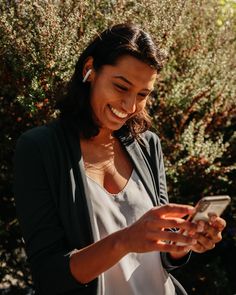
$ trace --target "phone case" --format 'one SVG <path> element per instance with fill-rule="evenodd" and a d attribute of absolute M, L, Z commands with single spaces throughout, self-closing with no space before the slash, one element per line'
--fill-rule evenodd
<path fill-rule="evenodd" d="M 221 215 L 230 202 L 230 197 L 228 196 L 208 196 L 210 197 L 205 197 L 200 200 L 196 206 L 196 211 L 190 219 L 190 220 L 194 222 L 200 220 L 208 221 L 209 217 L 211 214 L 219 216 Z"/>
<path fill-rule="evenodd" d="M 230 203 L 231 199 L 229 196 L 207 196 L 209 197 L 204 197 L 197 203 L 196 207 L 196 211 L 193 215 L 188 218 L 189 221 L 195 222 L 199 220 L 209 221 L 208 220 L 210 215 L 213 214 L 219 216 L 221 215 L 229 203 Z M 186 245 L 183 243 L 177 242 L 176 245 Z M 183 231 L 183 235 L 187 235 L 187 231 Z"/>

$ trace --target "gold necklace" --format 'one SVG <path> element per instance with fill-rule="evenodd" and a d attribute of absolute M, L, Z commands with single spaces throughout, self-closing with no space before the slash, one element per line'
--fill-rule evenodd
<path fill-rule="evenodd" d="M 118 142 L 116 141 L 118 140 L 112 140 L 114 141 L 108 144 L 110 145 L 105 144 L 104 147 L 104 149 L 108 150 L 109 153 L 112 152 L 110 159 L 107 160 L 103 162 L 104 161 L 99 161 L 99 159 L 98 158 L 97 163 L 93 164 L 86 161 L 84 157 L 84 164 L 85 170 L 90 171 L 92 174 L 103 175 L 107 172 L 112 176 L 114 176 L 117 172 L 117 170 L 115 164 L 115 149 Z M 112 147 L 113 151 L 110 150 L 110 147 Z"/>
<path fill-rule="evenodd" d="M 105 172 L 109 172 L 110 175 L 113 176 L 117 173 L 117 170 L 114 163 L 114 158 L 111 159 L 105 162 L 105 164 L 100 166 L 96 165 L 94 165 L 85 161 L 84 160 L 84 164 L 85 170 L 91 172 L 93 174 L 100 175 L 104 175 Z M 112 170 L 109 169 L 112 167 Z"/>

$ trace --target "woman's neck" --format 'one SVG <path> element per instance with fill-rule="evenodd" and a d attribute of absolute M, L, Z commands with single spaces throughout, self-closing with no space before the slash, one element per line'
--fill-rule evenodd
<path fill-rule="evenodd" d="M 116 140 L 111 130 L 105 129 L 100 129 L 100 131 L 98 135 L 88 140 L 89 141 L 95 145 L 103 146 L 112 145 L 114 144 Z"/>
<path fill-rule="evenodd" d="M 93 164 L 99 165 L 99 163 L 109 162 L 113 161 L 114 163 L 114 159 L 115 155 L 119 148 L 119 143 L 116 137 L 113 136 L 111 132 L 106 132 L 108 131 L 101 130 L 98 135 L 92 138 L 88 139 L 81 139 L 81 149 L 85 164 L 86 162 L 93 165 L 95 165 Z"/>

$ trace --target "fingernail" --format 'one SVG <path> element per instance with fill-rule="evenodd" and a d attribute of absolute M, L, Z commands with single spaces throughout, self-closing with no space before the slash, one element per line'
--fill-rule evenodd
<path fill-rule="evenodd" d="M 197 244 L 197 240 L 195 239 L 193 239 L 191 243 L 193 245 Z"/>
<path fill-rule="evenodd" d="M 215 222 L 217 218 L 214 214 L 213 216 L 210 217 L 211 222 Z"/>
<path fill-rule="evenodd" d="M 203 232 L 204 230 L 204 223 L 200 222 L 199 222 L 197 226 L 197 232 Z"/>

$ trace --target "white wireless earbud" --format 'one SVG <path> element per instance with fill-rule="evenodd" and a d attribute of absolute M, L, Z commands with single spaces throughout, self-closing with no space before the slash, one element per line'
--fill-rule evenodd
<path fill-rule="evenodd" d="M 87 80 L 89 76 L 92 71 L 92 69 L 89 69 L 83 79 L 83 83 L 85 83 Z"/>

